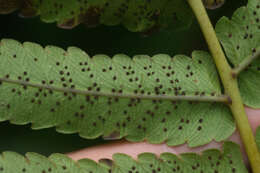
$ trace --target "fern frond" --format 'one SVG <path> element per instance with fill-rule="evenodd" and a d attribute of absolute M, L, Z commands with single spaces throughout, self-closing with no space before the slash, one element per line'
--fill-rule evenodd
<path fill-rule="evenodd" d="M 216 26 L 216 31 L 221 42 L 224 48 L 227 57 L 230 61 L 235 67 L 235 69 L 240 67 L 247 58 L 249 59 L 258 53 L 259 55 L 260 47 L 260 0 L 249 0 L 247 6 L 239 8 L 234 14 L 230 21 L 226 16 L 220 19 Z M 256 58 L 260 56 L 257 56 L 254 61 L 243 71 L 238 75 L 238 80 L 242 98 L 245 104 L 251 107 L 256 108 L 260 108 L 260 92 L 259 88 L 260 84 L 260 58 L 256 59 Z"/>
<path fill-rule="evenodd" d="M 220 141 L 229 137 L 235 130 L 233 119 L 227 106 L 222 103 L 216 103 L 220 99 L 228 101 L 227 97 L 222 96 L 218 76 L 212 60 L 208 53 L 200 51 L 193 52 L 192 59 L 183 55 L 178 55 L 173 58 L 162 54 L 150 57 L 144 55 L 136 56 L 132 60 L 125 55 L 116 55 L 111 59 L 104 55 L 98 55 L 91 58 L 84 52 L 77 48 L 72 47 L 65 51 L 57 47 L 51 46 L 43 48 L 37 44 L 27 42 L 23 44 L 13 40 L 2 40 L 0 44 L 0 121 L 10 120 L 13 124 L 23 124 L 32 123 L 32 129 L 41 129 L 56 126 L 58 131 L 64 133 L 72 133 L 79 132 L 83 138 L 96 138 L 102 135 L 108 139 L 125 137 L 131 141 L 138 141 L 147 140 L 152 143 L 160 143 L 166 141 L 168 145 L 177 145 L 188 142 L 189 146 L 198 146 L 209 142 L 214 139 Z M 199 102 L 201 101 L 212 101 L 210 102 Z M 187 98 L 192 98 L 188 102 Z"/>
<path fill-rule="evenodd" d="M 177 172 L 188 173 L 218 173 L 222 172 L 227 173 L 246 173 L 247 171 L 243 163 L 239 147 L 235 144 L 227 141 L 224 145 L 223 152 L 213 149 L 204 151 L 202 155 L 191 153 L 182 154 L 179 156 L 169 153 L 162 153 L 159 158 L 151 153 L 143 153 L 138 156 L 138 160 L 135 160 L 129 156 L 124 154 L 113 154 L 113 160 L 106 159 L 102 159 L 97 163 L 89 159 L 83 159 L 76 162 L 62 154 L 53 154 L 47 158 L 41 155 L 34 153 L 27 153 L 25 157 L 13 152 L 3 152 L 0 156 L 0 173 L 7 173 L 21 172 L 32 173 L 45 173 L 49 172 L 56 173 L 77 173 L 81 172 L 96 173 L 140 173 L 151 172 L 156 173 L 160 172 L 167 173 Z"/>
<path fill-rule="evenodd" d="M 63 1 L 57 0 L 25 0 L 21 6 L 21 1 L 9 0 L 5 0 L 5 8 L 0 8 L 0 13 L 4 14 L 12 11 L 20 7 L 20 15 L 28 17 L 29 16 L 33 16 L 40 15 L 40 18 L 45 22 L 57 22 L 58 26 L 65 28 L 72 28 L 83 22 L 87 27 L 93 27 L 102 24 L 111 26 L 121 24 L 125 26 L 128 30 L 136 32 L 150 32 L 154 30 L 157 30 L 162 27 L 168 27 L 176 29 L 189 27 L 192 21 L 192 14 L 186 2 L 182 0 L 153 0 L 145 1 L 133 0 L 129 1 L 123 0 L 90 0 L 92 1 L 82 0 L 78 1 L 72 0 L 67 0 Z"/>

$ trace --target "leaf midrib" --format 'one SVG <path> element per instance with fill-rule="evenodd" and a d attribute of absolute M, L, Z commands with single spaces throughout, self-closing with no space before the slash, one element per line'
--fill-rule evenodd
<path fill-rule="evenodd" d="M 19 80 L 15 80 L 6 78 L 0 78 L 0 82 L 2 82 L 19 85 L 32 87 L 35 88 L 40 88 L 54 91 L 58 92 L 69 93 L 84 95 L 97 96 L 109 97 L 120 98 L 139 99 L 150 100 L 160 100 L 181 101 L 190 101 L 211 102 L 218 102 L 229 103 L 230 101 L 229 97 L 225 95 L 222 94 L 217 96 L 209 96 L 201 95 L 203 96 L 185 95 L 179 95 L 175 96 L 175 95 L 171 96 L 165 95 L 155 95 L 157 96 L 145 95 L 136 94 L 112 93 L 100 92 L 83 90 L 77 89 L 62 88 L 50 86 L 49 85 L 37 84 L 29 82 Z"/>

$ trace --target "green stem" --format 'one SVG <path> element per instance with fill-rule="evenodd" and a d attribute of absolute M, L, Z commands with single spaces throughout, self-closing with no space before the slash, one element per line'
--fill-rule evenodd
<path fill-rule="evenodd" d="M 179 95 L 175 96 L 175 95 L 171 96 L 163 95 L 156 95 L 136 94 L 126 94 L 122 93 L 102 92 L 98 92 L 79 89 L 62 88 L 51 86 L 39 84 L 36 84 L 24 81 L 8 79 L 6 78 L 0 78 L 0 83 L 3 82 L 10 83 L 18 85 L 26 86 L 35 88 L 39 88 L 59 92 L 75 94 L 83 95 L 96 96 L 100 96 L 118 98 L 125 98 L 153 100 L 160 100 L 181 101 L 190 101 L 211 102 L 215 102 L 230 103 L 230 99 L 228 96 L 222 95 L 213 96 L 197 95 L 199 96 L 191 95 Z"/>
<path fill-rule="evenodd" d="M 208 44 L 208 46 L 214 59 L 216 65 L 224 87 L 226 95 L 230 96 L 232 102 L 229 106 L 232 112 L 238 128 L 242 140 L 250 162 L 252 169 L 254 173 L 260 173 L 260 156 L 255 140 L 254 136 L 247 117 L 240 94 L 238 87 L 237 79 L 232 77 L 232 70 L 228 63 L 222 50 L 214 29 L 210 21 L 206 11 L 201 0 L 187 0 L 195 14 L 199 23 L 205 38 Z"/>
<path fill-rule="evenodd" d="M 236 67 L 232 70 L 232 73 L 235 78 L 240 72 L 241 72 L 245 69 L 256 59 L 260 57 L 260 50 L 258 51 L 257 52 L 252 55 L 254 56 L 250 56 L 245 59 Z"/>

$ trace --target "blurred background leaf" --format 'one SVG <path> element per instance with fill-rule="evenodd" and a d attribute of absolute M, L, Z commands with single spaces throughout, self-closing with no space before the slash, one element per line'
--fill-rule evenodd
<path fill-rule="evenodd" d="M 28 41 L 39 43 L 43 46 L 50 45 L 55 45 L 65 49 L 69 46 L 75 46 L 80 48 L 87 52 L 90 56 L 97 54 L 106 54 L 110 56 L 119 53 L 123 53 L 132 56 L 138 54 L 147 54 L 151 56 L 160 53 L 165 53 L 172 56 L 176 54 L 183 54 L 190 55 L 192 50 L 207 50 L 207 46 L 196 22 L 194 21 L 190 29 L 177 32 L 173 32 L 170 30 L 164 30 L 146 37 L 140 34 L 130 32 L 121 26 L 111 27 L 100 26 L 96 28 L 87 28 L 82 24 L 71 30 L 66 30 L 58 28 L 55 24 L 47 24 L 40 21 L 39 18 L 25 19 L 18 17 L 17 12 L 9 15 L 0 15 L 0 39 L 5 38 L 11 38 L 21 42 Z M 101 139 L 91 140 L 82 139 L 77 134 L 71 135 L 65 135 L 56 133 L 54 128 L 36 131 L 31 130 L 29 125 L 25 126 L 16 126 L 5 122 L 0 124 L 0 151 L 12 150 L 23 154 L 26 152 L 37 152 L 44 155 L 49 155 L 55 152 L 64 153 L 107 142 Z M 230 17 L 236 8 L 246 4 L 246 0 L 229 0 L 220 8 L 213 11 L 208 11 L 214 25 L 222 15 Z"/>

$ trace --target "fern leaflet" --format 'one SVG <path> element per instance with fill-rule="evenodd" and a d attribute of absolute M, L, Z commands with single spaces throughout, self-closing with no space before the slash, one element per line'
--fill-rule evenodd
<path fill-rule="evenodd" d="M 231 135 L 235 129 L 233 120 L 227 106 L 222 103 L 210 102 L 197 103 L 194 99 L 198 101 L 206 97 L 216 101 L 220 98 L 225 98 L 221 93 L 221 89 L 215 67 L 209 54 L 201 51 L 195 51 L 191 58 L 181 55 L 172 58 L 167 55 L 157 55 L 151 58 L 145 55 L 135 56 L 132 60 L 125 55 L 116 55 L 111 59 L 104 55 L 98 55 L 91 58 L 84 52 L 79 49 L 72 47 L 66 51 L 53 46 L 48 46 L 44 49 L 37 44 L 27 42 L 22 44 L 13 40 L 2 40 L 0 46 L 0 57 L 1 61 L 0 68 L 0 121 L 10 120 L 13 124 L 23 124 L 32 123 L 32 128 L 38 129 L 56 126 L 58 131 L 64 133 L 72 133 L 79 132 L 83 138 L 96 138 L 100 136 L 117 139 L 124 137 L 131 141 L 140 141 L 145 139 L 152 143 L 160 143 L 166 140 L 168 145 L 177 145 L 188 142 L 189 146 L 198 146 L 209 142 L 213 139 L 220 141 Z M 190 101 L 180 101 L 188 98 L 194 98 Z"/>
<path fill-rule="evenodd" d="M 47 158 L 41 155 L 34 153 L 27 153 L 25 157 L 13 152 L 5 152 L 0 155 L 0 173 L 7 173 L 21 172 L 32 173 L 42 173 L 46 172 L 59 173 L 74 173 L 85 172 L 92 173 L 90 172 L 103 173 L 141 173 L 150 172 L 157 173 L 161 172 L 166 173 L 170 173 L 174 172 L 181 173 L 214 173 L 218 172 L 233 173 L 248 173 L 243 163 L 239 147 L 235 144 L 227 141 L 224 145 L 223 152 L 213 149 L 204 151 L 202 155 L 198 155 L 193 153 L 186 153 L 179 156 L 169 153 L 162 153 L 158 159 L 153 153 L 143 153 L 139 155 L 137 161 L 127 155 L 118 153 L 113 155 L 113 160 L 106 159 L 102 159 L 97 163 L 89 159 L 83 159 L 76 162 L 62 154 L 53 154 Z M 17 163 L 14 167 L 13 163 Z"/>
<path fill-rule="evenodd" d="M 70 0 L 63 1 L 57 0 L 27 0 L 23 2 L 15 0 L 5 0 L 3 8 L 0 7 L 0 13 L 6 14 L 20 8 L 20 15 L 27 17 L 40 15 L 41 19 L 45 22 L 57 22 L 59 27 L 66 28 L 72 28 L 83 22 L 87 27 L 93 27 L 101 24 L 110 25 L 108 26 L 121 24 L 125 26 L 128 30 L 136 32 L 149 32 L 165 27 L 177 29 L 186 28 L 192 23 L 192 14 L 186 2 L 182 0 L 153 0 L 145 1 L 133 0 L 129 1 L 121 0 L 90 0 L 92 1 L 82 0 L 78 1 Z"/>
<path fill-rule="evenodd" d="M 226 16 L 220 19 L 216 26 L 216 31 L 221 42 L 225 50 L 227 57 L 233 65 L 237 68 L 241 65 L 246 58 L 251 59 L 255 54 L 259 54 L 260 48 L 260 27 L 259 23 L 260 17 L 260 0 L 249 0 L 247 6 L 239 8 L 234 14 L 230 21 Z M 248 68 L 244 71 L 238 76 L 238 80 L 242 97 L 245 104 L 251 107 L 256 108 L 260 108 L 260 92 L 259 88 L 260 84 L 260 58 L 254 60 L 252 64 L 249 64 Z"/>

